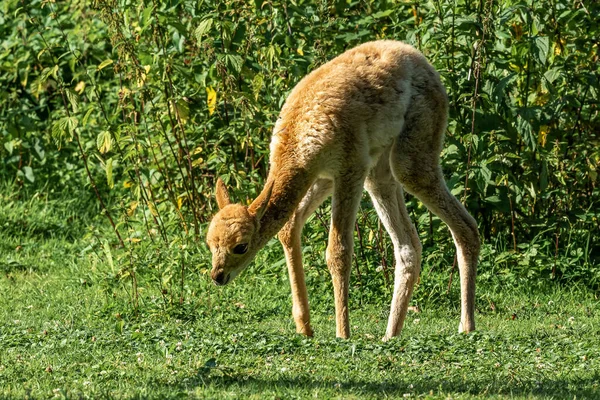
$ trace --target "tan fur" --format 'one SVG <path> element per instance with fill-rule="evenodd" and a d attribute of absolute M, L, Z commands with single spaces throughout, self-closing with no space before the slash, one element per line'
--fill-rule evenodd
<path fill-rule="evenodd" d="M 231 204 L 231 202 L 224 182 L 219 178 L 217 180 L 216 197 L 217 203 L 220 209 L 221 209 L 230 204 Z"/>
<path fill-rule="evenodd" d="M 332 193 L 332 218 L 326 257 L 333 281 L 336 315 L 336 332 L 338 337 L 349 338 L 348 293 L 353 247 L 353 230 L 363 187 L 368 191 L 379 215 L 392 240 L 396 265 L 394 291 L 385 339 L 398 335 L 403 325 L 413 288 L 420 271 L 421 247 L 417 233 L 408 216 L 404 201 L 403 188 L 416 196 L 433 212 L 449 225 L 457 248 L 461 286 L 461 320 L 458 331 L 474 331 L 474 301 L 476 268 L 479 249 L 479 238 L 475 221 L 446 187 L 439 163 L 439 156 L 447 120 L 447 95 L 436 71 L 416 49 L 404 43 L 393 41 L 378 41 L 364 44 L 346 52 L 306 76 L 291 92 L 276 123 L 271 143 L 270 170 L 265 188 L 249 207 L 227 203 L 229 198 L 218 182 L 217 198 L 220 209 L 209 225 L 207 240 L 213 256 L 212 278 L 219 284 L 226 284 L 249 264 L 257 252 L 277 233 L 284 248 L 292 290 L 293 314 L 298 332 L 312 336 L 301 254 L 301 230 L 308 216 Z M 248 243 L 246 254 L 234 254 L 234 247 Z"/>

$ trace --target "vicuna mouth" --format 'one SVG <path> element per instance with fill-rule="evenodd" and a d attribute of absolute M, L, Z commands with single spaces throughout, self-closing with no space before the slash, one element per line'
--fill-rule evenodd
<path fill-rule="evenodd" d="M 223 278 L 218 280 L 219 279 L 213 279 L 213 283 L 218 286 L 222 286 L 226 285 L 229 281 L 231 276 L 232 275 L 228 274 Z M 220 278 L 219 276 L 218 278 Z"/>

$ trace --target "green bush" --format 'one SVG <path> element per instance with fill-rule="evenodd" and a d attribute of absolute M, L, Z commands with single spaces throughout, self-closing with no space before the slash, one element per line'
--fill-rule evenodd
<path fill-rule="evenodd" d="M 135 276 L 135 270 L 152 270 L 165 286 L 181 273 L 182 289 L 186 266 L 192 263 L 202 271 L 210 267 L 203 241 L 205 225 L 214 211 L 213 190 L 216 177 L 221 175 L 232 188 L 238 202 L 255 197 L 266 175 L 270 131 L 289 91 L 304 75 L 350 47 L 366 41 L 385 38 L 403 40 L 419 48 L 439 70 L 450 95 L 450 121 L 442 159 L 449 186 L 478 220 L 484 243 L 479 279 L 536 280 L 547 277 L 583 281 L 596 289 L 600 284 L 600 272 L 596 267 L 600 251 L 592 239 L 598 235 L 598 166 L 600 162 L 598 103 L 599 84 L 599 3 L 559 0 L 517 1 L 333 2 L 158 1 L 122 2 L 111 0 L 77 1 L 9 0 L 0 4 L 0 83 L 5 90 L 0 92 L 0 177 L 27 195 L 39 191 L 80 194 L 82 185 L 97 198 L 101 212 L 110 218 L 116 233 L 107 239 L 128 249 L 122 254 L 123 276 Z M 364 266 L 356 279 L 382 284 L 388 277 L 391 252 L 367 198 L 360 210 L 357 252 Z M 446 228 L 413 198 L 408 205 L 425 244 L 425 266 L 452 265 L 452 244 Z M 323 254 L 326 226 L 317 220 L 307 232 L 312 253 Z M 383 277 L 373 271 L 378 264 L 385 267 Z"/>

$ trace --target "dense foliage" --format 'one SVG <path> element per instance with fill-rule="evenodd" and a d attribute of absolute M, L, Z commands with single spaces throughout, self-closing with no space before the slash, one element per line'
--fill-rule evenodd
<path fill-rule="evenodd" d="M 442 159 L 449 186 L 479 221 L 484 245 L 480 270 L 482 281 L 499 276 L 505 281 L 529 279 L 534 283 L 544 279 L 579 280 L 596 289 L 600 284 L 598 234 L 600 139 L 598 96 L 600 88 L 599 2 L 547 0 L 389 2 L 385 1 L 288 2 L 204 1 L 98 1 L 5 0 L 0 5 L 0 142 L 0 178 L 21 195 L 68 193 L 85 201 L 82 186 L 92 195 L 98 212 L 108 217 L 115 234 L 89 233 L 94 246 L 111 258 L 116 244 L 127 251 L 118 251 L 119 278 L 131 277 L 137 294 L 136 272 L 146 271 L 173 294 L 173 281 L 177 278 L 184 296 L 186 271 L 191 263 L 203 272 L 210 264 L 203 240 L 205 224 L 216 207 L 212 198 L 215 178 L 221 175 L 233 188 L 239 202 L 256 195 L 266 174 L 270 131 L 286 95 L 305 74 L 347 49 L 365 41 L 384 38 L 403 40 L 418 47 L 440 71 L 450 96 L 450 121 Z M 357 223 L 357 285 L 385 285 L 392 252 L 366 197 Z M 452 243 L 446 227 L 413 198 L 408 205 L 426 247 L 424 270 L 440 265 L 452 269 Z M 308 261 L 321 265 L 326 233 L 324 207 L 308 229 Z M 382 264 L 383 274 L 374 272 Z"/>

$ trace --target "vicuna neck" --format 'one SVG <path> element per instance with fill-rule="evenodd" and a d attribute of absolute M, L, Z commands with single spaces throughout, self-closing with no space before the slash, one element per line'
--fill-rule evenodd
<path fill-rule="evenodd" d="M 271 182 L 273 182 L 273 186 L 270 199 L 263 216 L 260 221 L 259 235 L 259 247 L 262 248 L 272 237 L 276 235 L 290 218 L 310 186 L 310 178 L 308 172 L 301 168 L 296 168 L 278 169 L 274 171 L 273 165 L 264 188 L 257 198 L 254 201 L 250 207 L 254 208 L 263 202 L 268 195 L 268 189 Z"/>

